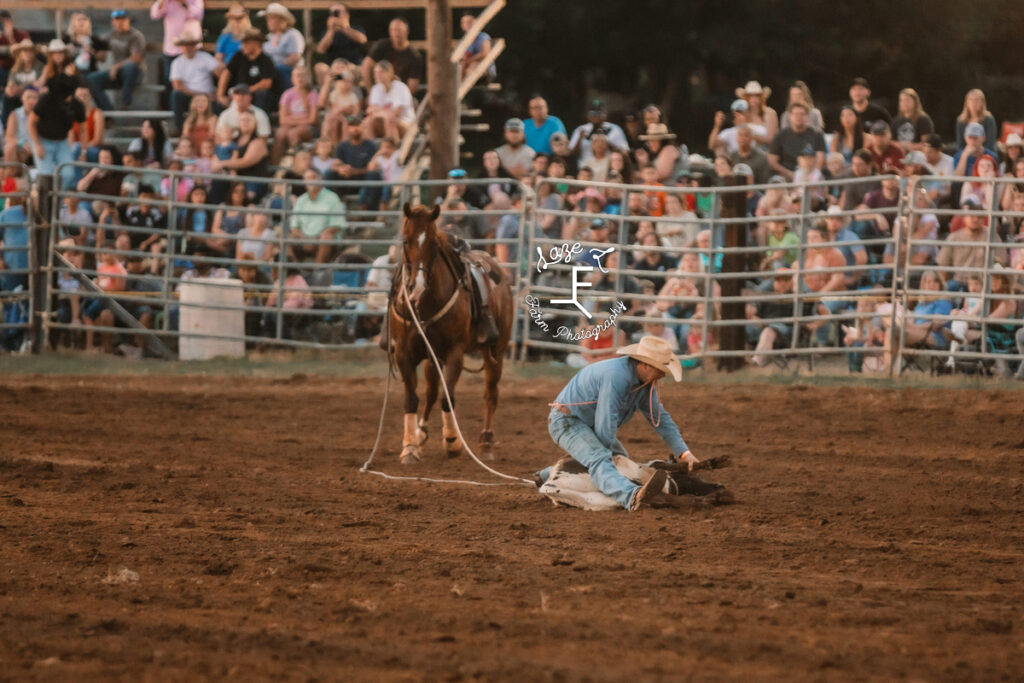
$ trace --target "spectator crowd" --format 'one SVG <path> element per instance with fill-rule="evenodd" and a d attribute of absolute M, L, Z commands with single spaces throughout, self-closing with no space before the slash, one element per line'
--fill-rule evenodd
<path fill-rule="evenodd" d="M 603 336 L 585 342 L 591 360 L 632 334 L 655 333 L 692 355 L 718 342 L 708 319 L 722 315 L 714 304 L 723 259 L 707 250 L 724 245 L 721 205 L 710 188 L 735 181 L 759 188 L 743 191 L 746 243 L 764 250 L 749 257 L 747 293 L 760 299 L 747 310 L 752 364 L 768 363 L 765 351 L 798 344 L 886 346 L 897 330 L 903 343 L 945 349 L 979 344 L 1010 351 L 1024 342 L 1015 324 L 981 326 L 981 317 L 1019 319 L 1024 313 L 1018 272 L 1024 265 L 1022 217 L 992 217 L 991 211 L 1024 212 L 1024 143 L 1019 132 L 1001 133 L 980 89 L 967 92 L 957 120 L 934 122 L 914 88 L 900 90 L 894 115 L 874 100 L 866 78 L 850 81 L 849 101 L 836 111 L 820 111 L 806 82 L 795 81 L 781 98 L 755 79 L 736 89 L 730 107 L 713 115 L 700 155 L 681 144 L 660 107 L 651 104 L 614 122 L 602 101 L 594 99 L 570 131 L 539 93 L 524 103 L 521 116 L 508 119 L 476 172 L 453 168 L 442 203 L 442 228 L 468 239 L 519 239 L 524 202 L 535 202 L 537 240 L 616 246 L 593 273 L 591 287 L 633 295 L 630 311 L 648 322 L 611 326 Z M 124 289 L 134 281 L 152 283 L 172 259 L 174 278 L 239 275 L 260 307 L 276 304 L 275 286 L 291 308 L 313 308 L 316 298 L 303 292 L 321 281 L 316 266 L 356 258 L 344 243 L 354 226 L 349 210 L 375 211 L 394 202 L 390 185 L 402 179 L 401 140 L 416 127 L 425 74 L 423 55 L 410 43 L 408 21 L 393 17 L 386 36 L 368 36 L 341 2 L 330 8 L 325 24 L 303 34 L 287 6 L 272 1 L 254 17 L 238 2 L 223 12 L 225 30 L 207 40 L 202 27 L 209 13 L 201 0 L 154 0 L 148 17 L 164 29 L 157 74 L 147 74 L 146 41 L 127 11 L 116 8 L 98 31 L 81 11 L 72 13 L 65 31 L 39 46 L 0 9 L 0 110 L 4 161 L 27 163 L 41 176 L 60 168 L 59 186 L 90 195 L 90 200 L 67 197 L 61 210 L 61 236 L 74 256 L 96 270 L 101 289 Z M 167 116 L 145 119 L 127 145 L 108 140 L 119 110 L 130 110 L 148 80 L 165 85 L 159 94 Z M 911 263 L 907 284 L 920 298 L 908 312 L 853 293 L 891 288 L 897 261 Z M 111 322 L 100 297 L 62 313 L 84 323 Z M 487 56 L 491 37 L 479 34 L 459 64 L 463 74 Z M 532 257 L 507 243 L 490 247 L 514 271 Z M 385 287 L 393 252 L 377 259 L 368 279 Z M 796 315 L 822 318 L 801 326 L 810 336 L 795 341 L 793 321 L 771 322 Z M 325 181 L 356 181 L 353 196 L 339 196 Z M 1006 270 L 994 278 L 978 277 L 990 260 Z M 850 354 L 852 367 L 870 366 L 871 353 Z M 21 185 L 14 168 L 5 170 L 5 189 Z M 794 311 L 793 288 L 801 289 L 806 310 Z M 77 159 L 101 164 L 88 170 L 64 164 Z M 256 334 L 267 321 L 255 314 L 247 323 Z M 283 250 L 292 268 L 271 269 Z M 460 20 L 464 32 L 474 23 L 469 13 Z M 972 305 L 980 291 L 989 306 Z M 187 235 L 169 240 L 168 227 Z"/>

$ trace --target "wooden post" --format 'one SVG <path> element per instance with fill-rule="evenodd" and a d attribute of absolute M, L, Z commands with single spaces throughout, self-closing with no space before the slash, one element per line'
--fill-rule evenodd
<path fill-rule="evenodd" d="M 428 0 L 426 10 L 426 20 L 428 55 L 427 76 L 430 117 L 429 132 L 430 154 L 430 179 L 443 179 L 457 163 L 454 152 L 457 142 L 458 129 L 454 71 L 449 60 L 453 32 L 450 0 Z M 442 193 L 444 188 L 437 188 Z"/>
<path fill-rule="evenodd" d="M 723 320 L 739 321 L 736 325 L 720 327 L 719 346 L 721 350 L 736 351 L 743 350 L 745 346 L 745 328 L 742 322 L 745 318 L 745 304 L 741 301 L 724 301 L 721 307 Z M 746 216 L 746 193 L 738 191 L 720 194 L 721 218 L 742 218 Z M 742 223 L 730 223 L 725 225 L 725 247 L 746 247 L 746 225 Z M 746 271 L 745 263 L 746 257 L 745 253 L 728 252 L 723 256 L 722 273 L 737 273 Z M 724 278 L 719 281 L 722 297 L 738 297 L 742 292 L 743 280 L 735 278 Z M 735 371 L 744 367 L 744 358 L 740 356 L 720 357 L 717 364 L 719 370 Z M 728 187 L 746 184 L 746 178 L 733 175 L 723 178 L 723 184 Z"/>

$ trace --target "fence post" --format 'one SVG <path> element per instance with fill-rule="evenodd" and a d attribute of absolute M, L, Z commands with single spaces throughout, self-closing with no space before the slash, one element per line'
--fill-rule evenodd
<path fill-rule="evenodd" d="M 39 355 L 46 347 L 43 319 L 39 312 L 47 309 L 46 300 L 49 288 L 48 276 L 49 272 L 46 261 L 48 250 L 39 247 L 50 244 L 50 233 L 53 223 L 52 219 L 58 209 L 58 203 L 52 201 L 52 193 L 55 186 L 54 175 L 41 175 L 37 176 L 37 196 L 39 211 L 33 215 L 30 196 L 25 196 L 26 228 L 29 233 L 29 253 L 31 271 L 29 275 L 29 308 L 30 314 L 29 327 L 30 350 L 33 355 Z M 61 173 L 59 167 L 54 174 Z"/>
<path fill-rule="evenodd" d="M 746 192 L 735 191 L 722 193 L 720 203 L 722 219 L 746 218 Z M 742 324 L 721 326 L 719 337 L 719 349 L 725 351 L 742 351 L 745 347 L 745 330 Z M 724 225 L 725 231 L 725 246 L 730 248 L 746 246 L 746 227 L 744 223 L 729 222 Z M 746 271 L 745 265 L 746 253 L 730 251 L 723 255 L 722 273 L 740 273 Z M 738 300 L 722 301 L 722 320 L 739 321 L 745 320 L 745 303 Z M 720 288 L 722 297 L 739 297 L 742 292 L 743 282 L 740 278 L 730 277 L 721 279 Z M 718 358 L 717 365 L 718 370 L 735 371 L 744 367 L 744 358 L 739 355 L 730 355 Z M 723 179 L 723 187 L 734 188 L 741 184 L 746 184 L 746 179 L 732 174 Z M 714 271 L 713 245 L 709 254 L 709 270 Z M 707 310 L 704 317 L 709 322 L 713 317 L 713 310 Z M 709 278 L 708 285 L 709 290 L 714 284 L 714 280 Z"/>

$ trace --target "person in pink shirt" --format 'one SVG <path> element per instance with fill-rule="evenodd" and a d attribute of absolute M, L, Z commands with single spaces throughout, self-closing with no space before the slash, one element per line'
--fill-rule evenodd
<path fill-rule="evenodd" d="M 204 15 L 204 5 L 203 0 L 155 0 L 150 9 L 150 16 L 153 21 L 163 20 L 164 34 L 162 49 L 162 83 L 168 89 L 161 93 L 161 108 L 165 110 L 170 108 L 169 103 L 170 79 L 170 67 L 174 59 L 183 53 L 182 47 L 175 44 L 176 39 L 183 34 L 187 22 L 193 22 L 197 33 L 202 34 L 199 25 Z"/>
<path fill-rule="evenodd" d="M 96 285 L 105 292 L 114 292 L 126 290 L 127 269 L 118 259 L 118 255 L 111 250 L 102 252 L 97 268 Z M 115 321 L 112 313 L 108 308 L 108 299 L 101 297 L 88 299 L 82 311 L 82 318 L 85 324 L 91 328 L 86 331 L 86 351 L 92 351 L 96 349 L 94 341 L 94 326 L 113 327 Z M 101 334 L 104 352 L 110 353 L 112 348 L 112 333 L 105 332 Z M 113 246 L 108 243 L 105 248 L 113 250 Z M 121 245 L 127 249 L 130 245 Z"/>
<path fill-rule="evenodd" d="M 309 292 L 309 286 L 297 268 L 288 268 L 284 283 L 284 297 L 282 308 L 286 310 L 307 309 L 312 308 L 314 304 L 313 299 Z M 275 279 L 274 289 L 270 294 L 267 300 L 267 307 L 276 306 L 278 293 L 278 285 Z"/>
<path fill-rule="evenodd" d="M 313 130 L 317 122 L 318 112 L 318 93 L 311 85 L 309 73 L 305 67 L 300 66 L 292 70 L 291 78 L 293 86 L 282 94 L 279 104 L 279 118 L 280 124 L 276 131 L 271 159 L 273 164 L 278 164 L 287 147 L 296 148 L 300 143 L 312 140 Z"/>

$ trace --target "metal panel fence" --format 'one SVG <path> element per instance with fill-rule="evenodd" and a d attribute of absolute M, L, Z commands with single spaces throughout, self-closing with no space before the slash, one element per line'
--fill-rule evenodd
<path fill-rule="evenodd" d="M 985 315 L 972 322 L 980 329 L 957 344 L 950 324 L 958 314 L 919 315 L 907 320 L 908 299 L 929 294 L 915 290 L 918 276 L 934 258 L 911 260 L 922 246 L 951 248 L 946 240 L 922 240 L 919 223 L 924 212 L 934 233 L 941 216 L 971 221 L 970 211 L 934 208 L 919 199 L 923 182 L 943 179 L 882 176 L 803 184 L 790 183 L 692 188 L 658 187 L 545 179 L 540 182 L 568 186 L 566 196 L 577 204 L 574 210 L 552 208 L 546 189 L 540 189 L 534 224 L 526 241 L 532 262 L 525 267 L 519 334 L 521 358 L 548 352 L 572 355 L 579 364 L 602 356 L 644 333 L 662 336 L 680 347 L 685 365 L 704 367 L 706 359 L 744 358 L 759 365 L 832 356 L 845 358 L 850 368 L 892 373 L 903 369 L 913 355 L 932 355 L 950 366 L 967 357 L 1010 365 L 1023 359 L 1012 346 L 1021 324 L 1021 291 L 1012 271 L 997 272 L 995 217 L 1024 218 L 1024 212 L 987 210 L 992 232 L 983 234 L 979 243 L 961 243 L 983 250 L 981 305 L 986 314 L 994 303 L 1004 301 L 995 336 L 987 332 Z M 858 202 L 847 210 L 814 210 L 814 204 L 867 182 L 883 185 L 881 205 L 869 209 Z M 642 206 L 655 194 L 697 197 L 704 210 L 668 216 L 630 215 L 630 207 Z M 748 211 L 754 196 L 788 194 L 791 208 L 776 212 Z M 619 205 L 612 215 L 585 200 L 596 190 L 610 192 Z M 672 236 L 678 229 L 686 236 L 686 246 L 660 246 L 645 233 Z M 938 320 L 931 340 L 919 338 L 924 321 Z M 994 276 L 1000 290 L 992 294 L 989 282 Z M 729 212 L 722 209 L 738 201 L 742 208 Z M 661 254 L 679 257 L 675 268 Z M 570 304 L 579 298 L 586 313 Z M 954 300 L 955 292 L 934 297 Z M 1007 188 L 1013 178 L 996 184 Z M 952 290 L 959 284 L 949 277 Z"/>
<path fill-rule="evenodd" d="M 48 341 L 55 346 L 78 334 L 93 344 L 110 334 L 157 355 L 171 356 L 180 337 L 241 340 L 250 348 L 268 346 L 343 348 L 366 346 L 379 330 L 394 265 L 404 200 L 429 202 L 432 195 L 510 185 L 519 202 L 493 201 L 494 211 L 462 210 L 444 201 L 440 227 L 462 233 L 474 247 L 492 250 L 513 275 L 518 304 L 512 348 L 519 359 L 554 354 L 582 364 L 645 332 L 676 342 L 686 365 L 705 367 L 708 360 L 785 364 L 829 357 L 847 360 L 851 368 L 893 373 L 928 358 L 934 371 L 974 362 L 978 369 L 1013 368 L 1022 357 L 1014 346 L 1023 314 L 1019 282 L 1002 265 L 1021 268 L 1021 249 L 994 241 L 1012 223 L 1012 239 L 1023 239 L 1024 199 L 1015 208 L 1006 202 L 1018 189 L 1012 178 L 999 180 L 874 177 L 795 184 L 656 187 L 547 178 L 530 185 L 510 180 L 441 180 L 390 184 L 393 200 L 386 210 L 351 208 L 358 193 L 385 191 L 383 181 L 308 181 L 197 174 L 76 163 L 77 188 L 53 193 L 45 310 L 40 311 Z M 245 305 L 198 304 L 204 311 L 243 310 L 244 331 L 226 333 L 180 328 L 182 309 L 198 305 L 181 301 L 182 285 L 208 277 L 240 279 Z M 977 240 L 962 240 L 959 223 L 983 220 L 962 209 L 934 208 L 920 190 L 938 180 L 959 183 L 985 197 L 988 230 Z M 973 263 L 939 268 L 939 288 L 923 276 L 956 249 L 978 249 Z M 299 202 L 309 186 L 337 193 L 348 201 L 327 209 Z M 870 209 L 845 195 L 874 182 L 885 187 L 882 202 Z M 254 205 L 231 200 L 232 183 L 244 184 L 236 192 L 260 195 Z M 849 210 L 820 211 L 828 195 L 847 200 Z M 137 195 L 139 182 L 163 185 L 164 196 Z M 104 173 L 119 175 L 117 193 Z M 981 277 L 961 283 L 952 272 Z M 957 237 L 936 239 L 949 226 Z"/>
<path fill-rule="evenodd" d="M 170 357 L 177 339 L 242 340 L 249 347 L 279 346 L 336 349 L 366 346 L 378 335 L 397 255 L 403 201 L 430 201 L 431 192 L 445 189 L 450 181 L 387 182 L 370 180 L 340 181 L 275 179 L 199 174 L 73 163 L 80 180 L 74 190 L 54 191 L 50 260 L 54 276 L 45 314 L 46 332 L 55 343 L 68 342 L 67 336 L 84 333 L 87 348 L 101 343 L 109 349 L 115 334 L 129 340 L 121 349 L 135 355 L 143 351 Z M 186 283 L 212 285 L 216 280 L 235 281 L 243 290 L 244 330 L 227 332 L 198 328 L 180 329 L 183 309 L 192 307 L 208 312 L 240 310 L 235 304 L 181 301 L 181 290 Z M 507 217 L 522 224 L 522 206 L 483 211 L 457 210 L 446 200 L 441 225 L 462 232 L 472 247 L 521 249 L 520 238 L 483 238 L 492 224 Z M 116 196 L 96 192 L 96 188 L 113 187 L 102 174 L 118 174 L 146 190 L 148 184 L 162 184 L 166 197 L 137 192 Z M 345 201 L 367 191 L 391 193 L 393 209 L 349 209 Z M 494 183 L 467 179 L 459 182 L 469 187 Z"/>

